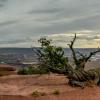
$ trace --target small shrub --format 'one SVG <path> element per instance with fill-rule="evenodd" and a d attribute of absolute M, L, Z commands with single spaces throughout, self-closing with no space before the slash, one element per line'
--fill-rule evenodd
<path fill-rule="evenodd" d="M 39 74 L 47 74 L 49 72 L 47 70 L 43 68 L 44 69 L 37 67 L 38 68 L 30 67 L 26 67 L 28 68 L 19 69 L 17 73 L 20 75 L 26 75 Z"/>
<path fill-rule="evenodd" d="M 32 94 L 32 96 L 38 97 L 36 96 L 43 96 L 47 94 L 43 92 L 40 92 L 36 90 L 36 92 L 35 90 Z"/>
<path fill-rule="evenodd" d="M 53 92 L 54 95 L 59 95 L 60 93 L 61 92 L 57 89 L 56 88 Z"/>
<path fill-rule="evenodd" d="M 27 70 L 27 74 L 31 75 L 31 73 L 32 75 L 34 71 L 33 67 L 28 67 Z"/>
<path fill-rule="evenodd" d="M 26 68 L 21 68 L 23 69 L 19 69 L 17 73 L 20 75 L 27 75 L 28 73 Z"/>
<path fill-rule="evenodd" d="M 32 96 L 40 96 L 40 93 L 38 91 L 34 91 L 32 94 Z"/>
<path fill-rule="evenodd" d="M 93 87 L 95 84 L 96 83 L 92 80 L 87 81 L 85 82 L 86 86 Z"/>

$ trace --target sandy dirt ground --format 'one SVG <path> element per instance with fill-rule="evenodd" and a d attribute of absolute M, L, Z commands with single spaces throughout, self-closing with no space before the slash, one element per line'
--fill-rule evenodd
<path fill-rule="evenodd" d="M 65 76 L 56 74 L 50 74 L 48 75 L 24 75 L 18 76 L 20 75 L 14 75 L 4 76 L 0 77 L 0 100 L 100 100 L 100 88 L 99 86 L 87 87 L 83 89 L 79 87 L 70 87 L 68 84 L 68 80 Z M 43 93 L 46 95 L 40 96 L 32 96 L 32 93 L 36 91 L 38 91 L 39 93 Z M 52 93 L 56 90 L 60 91 L 59 92 L 59 95 L 56 95 Z"/>
<path fill-rule="evenodd" d="M 1 76 L 0 79 L 0 100 L 100 100 L 100 86 L 86 87 L 83 89 L 79 87 L 72 87 L 68 85 L 68 80 L 65 76 L 56 74 L 49 74 L 47 75 L 15 75 Z M 96 61 L 88 62 L 86 65 L 86 70 L 93 68 L 100 67 L 100 60 L 98 60 Z M 32 93 L 37 91 L 42 94 L 45 94 L 41 96 L 32 96 Z M 59 95 L 55 95 L 53 92 L 56 90 L 59 91 Z M 2 66 L 6 67 L 7 66 L 8 68 L 8 65 L 0 65 L 2 68 Z M 10 73 L 13 74 L 15 73 Z"/>

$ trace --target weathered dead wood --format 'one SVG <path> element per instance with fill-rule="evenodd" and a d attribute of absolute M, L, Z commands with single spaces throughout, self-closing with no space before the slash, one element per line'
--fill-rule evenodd
<path fill-rule="evenodd" d="M 70 44 L 68 44 L 69 47 L 72 52 L 73 60 L 75 65 L 75 69 L 79 70 L 78 69 L 84 70 L 85 65 L 87 62 L 88 60 L 89 62 L 90 58 L 99 52 L 100 52 L 100 51 L 99 47 L 96 51 L 92 52 L 90 52 L 89 55 L 84 54 L 78 51 L 76 52 L 73 46 L 74 46 L 74 44 L 77 38 L 75 33 L 75 35 L 73 39 Z M 77 55 L 78 53 L 78 57 Z"/>

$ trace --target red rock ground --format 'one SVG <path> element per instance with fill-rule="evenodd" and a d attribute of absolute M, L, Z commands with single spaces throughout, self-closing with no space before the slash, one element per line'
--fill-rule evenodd
<path fill-rule="evenodd" d="M 52 74 L 48 75 L 31 75 L 25 76 L 27 75 L 22 76 L 14 75 L 4 76 L 0 77 L 0 100 L 100 100 L 100 88 L 99 86 L 87 87 L 83 89 L 82 89 L 79 87 L 71 87 L 67 84 L 68 82 L 68 81 L 65 76 L 56 74 Z M 45 93 L 45 95 L 43 96 L 34 96 L 30 95 L 35 91 L 37 91 L 41 93 Z M 58 90 L 60 93 L 59 95 L 55 95 L 53 94 L 54 90 Z"/>
<path fill-rule="evenodd" d="M 16 71 L 9 71 L 9 67 L 11 70 L 13 66 L 8 65 L 4 64 L 0 64 L 0 69 L 2 69 L 4 74 L 5 69 L 6 70 L 8 71 L 5 75 L 7 74 L 9 76 L 1 76 L 0 79 L 0 100 L 100 100 L 100 88 L 99 86 L 87 87 L 83 89 L 82 89 L 78 87 L 70 87 L 68 84 L 68 80 L 65 76 L 56 74 L 44 75 L 20 75 L 22 76 L 16 75 L 10 75 L 12 74 L 16 74 Z M 86 65 L 87 67 L 85 68 L 89 69 L 90 67 L 92 68 L 100 66 L 100 61 L 96 61 L 94 62 L 90 62 Z M 34 96 L 30 95 L 35 91 L 38 91 L 40 93 L 45 93 L 45 95 L 43 96 Z M 59 95 L 55 95 L 52 93 L 56 90 L 57 90 L 61 93 Z"/>

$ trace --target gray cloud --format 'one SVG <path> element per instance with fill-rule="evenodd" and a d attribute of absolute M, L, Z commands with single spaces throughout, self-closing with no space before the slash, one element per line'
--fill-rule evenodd
<path fill-rule="evenodd" d="M 31 14 L 47 14 L 60 13 L 58 12 L 62 11 L 62 9 L 52 8 L 48 9 L 45 9 L 41 10 L 43 9 L 33 10 L 27 13 Z"/>
<path fill-rule="evenodd" d="M 14 39 L 10 40 L 0 41 L 0 44 L 15 44 L 22 43 L 31 42 L 32 40 L 28 38 L 24 38 L 26 39 Z"/>
<path fill-rule="evenodd" d="M 79 40 L 83 39 L 84 45 L 87 40 L 94 41 L 99 40 L 100 36 L 98 36 L 100 31 L 99 27 L 100 25 L 100 1 L 98 0 L 83 0 L 85 1 L 79 0 L 0 0 L 0 40 L 1 44 L 10 44 L 19 43 L 24 43 L 28 42 L 26 36 L 27 37 L 34 37 L 34 39 L 44 35 L 51 35 L 51 36 L 56 33 L 57 34 L 66 34 L 71 33 L 84 31 L 81 33 L 84 34 L 78 37 Z M 66 42 L 66 40 L 63 36 L 58 38 L 54 38 L 55 42 L 64 43 Z M 23 40 L 23 37 L 26 38 L 26 40 Z M 90 32 L 88 32 L 89 29 Z"/>
<path fill-rule="evenodd" d="M 8 25 L 15 24 L 19 21 L 17 20 L 7 20 L 9 21 L 2 22 L 1 21 L 0 26 L 4 26 Z"/>
<path fill-rule="evenodd" d="M 0 0 L 0 7 L 3 7 L 5 4 L 5 2 L 9 1 L 7 0 Z"/>

